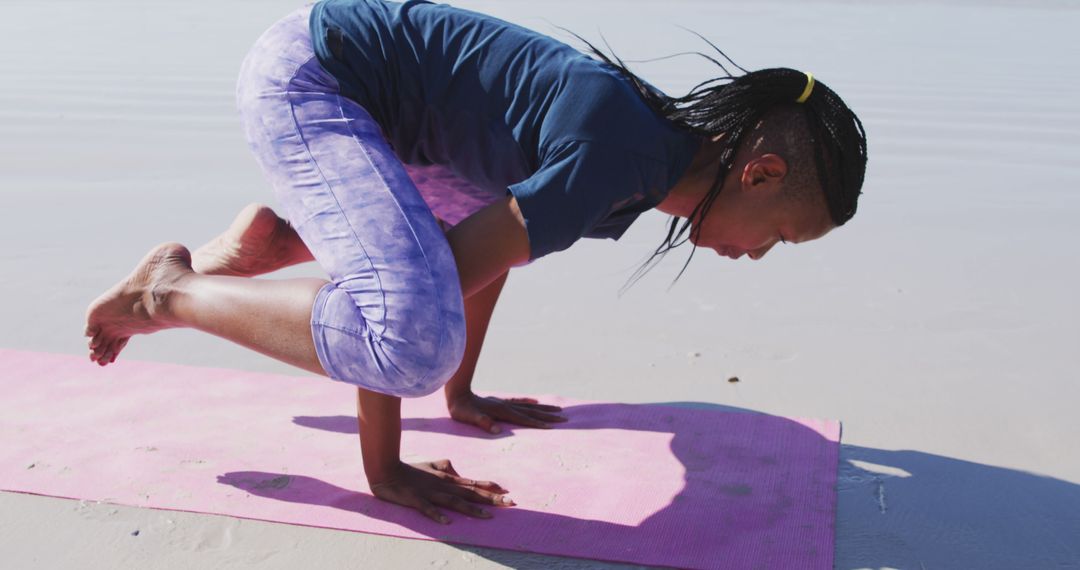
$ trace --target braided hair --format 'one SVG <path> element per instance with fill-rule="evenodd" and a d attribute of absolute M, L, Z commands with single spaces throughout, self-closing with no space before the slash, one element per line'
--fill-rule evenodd
<path fill-rule="evenodd" d="M 673 216 L 666 238 L 625 285 L 623 291 L 639 279 L 672 249 L 685 243 L 690 237 L 683 237 L 689 229 L 695 239 L 700 235 L 703 220 L 721 191 L 724 178 L 733 165 L 737 150 L 745 135 L 752 131 L 769 111 L 789 106 L 797 101 L 808 131 L 819 185 L 823 191 L 830 217 L 837 227 L 854 217 L 864 178 L 867 158 L 867 143 L 862 123 L 837 94 L 820 81 L 813 80 L 813 88 L 806 99 L 802 98 L 810 80 L 809 74 L 787 68 L 773 68 L 749 71 L 741 67 L 701 34 L 689 30 L 707 43 L 741 74 L 735 76 L 720 60 L 700 52 L 693 52 L 717 65 L 724 75 L 698 84 L 682 97 L 668 96 L 634 74 L 613 51 L 611 58 L 575 32 L 562 28 L 587 45 L 590 53 L 615 69 L 635 87 L 638 94 L 651 109 L 677 127 L 701 136 L 712 137 L 723 135 L 723 147 L 720 153 L 720 167 L 715 180 L 706 195 L 679 228 L 680 217 Z M 673 284 L 684 272 L 696 249 L 695 245 Z"/>

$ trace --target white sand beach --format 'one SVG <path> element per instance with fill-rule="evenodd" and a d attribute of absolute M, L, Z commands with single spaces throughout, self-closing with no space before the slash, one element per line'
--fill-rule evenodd
<path fill-rule="evenodd" d="M 554 23 L 598 41 L 600 32 L 625 60 L 641 60 L 709 47 L 676 24 L 702 32 L 746 69 L 780 66 L 809 70 L 840 94 L 867 126 L 870 160 L 859 212 L 853 220 L 816 243 L 775 247 L 763 261 L 731 260 L 700 250 L 678 284 L 667 289 L 690 249 L 681 249 L 620 298 L 617 289 L 665 234 L 665 215 L 644 214 L 620 242 L 584 240 L 569 250 L 512 271 L 490 327 L 474 388 L 621 402 L 701 402 L 772 414 L 842 420 L 836 568 L 1005 569 L 1080 568 L 1080 377 L 1080 267 L 1071 240 L 1080 237 L 1080 45 L 1072 35 L 1080 24 L 1080 3 L 1062 1 L 791 2 L 452 1 L 572 41 Z M 244 141 L 234 109 L 235 76 L 246 51 L 263 30 L 302 1 L 94 1 L 10 0 L 0 4 L 0 193 L 4 223 L 0 225 L 0 347 L 85 355 L 83 326 L 86 304 L 126 274 L 150 247 L 167 240 L 197 247 L 224 229 L 244 204 L 274 200 Z M 237 519 L 0 492 L 0 568 L 341 568 L 606 568 L 620 565 Z M 167 331 L 133 339 L 120 358 L 304 375 L 296 369 L 201 332 Z M 673 95 L 714 74 L 711 64 L 691 55 L 634 66 L 639 74 Z M 307 263 L 267 277 L 321 276 L 318 266 Z"/>

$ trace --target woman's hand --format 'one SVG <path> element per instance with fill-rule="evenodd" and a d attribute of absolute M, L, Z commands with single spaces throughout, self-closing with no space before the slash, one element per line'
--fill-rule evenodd
<path fill-rule="evenodd" d="M 550 428 L 549 422 L 566 422 L 567 418 L 554 413 L 562 410 L 558 406 L 539 404 L 534 398 L 513 398 L 503 399 L 495 397 L 480 397 L 470 391 L 447 399 L 448 408 L 451 416 L 454 420 L 464 423 L 474 425 L 486 431 L 497 434 L 501 432 L 501 428 L 494 421 L 500 420 L 531 427 Z"/>
<path fill-rule="evenodd" d="M 440 505 L 477 518 L 491 518 L 491 514 L 472 503 L 502 506 L 515 506 L 514 502 L 504 495 L 508 491 L 496 483 L 489 481 L 479 481 L 463 478 L 455 471 L 448 458 L 434 461 L 408 464 L 400 463 L 397 469 L 386 480 L 369 482 L 372 493 L 379 499 L 413 508 L 437 522 L 449 525 L 450 521 L 435 505 Z"/>

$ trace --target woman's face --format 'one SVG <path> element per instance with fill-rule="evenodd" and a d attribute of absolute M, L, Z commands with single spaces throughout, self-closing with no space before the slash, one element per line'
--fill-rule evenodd
<path fill-rule="evenodd" d="M 819 238 L 828 233 L 834 226 L 828 214 L 823 196 L 803 197 L 791 197 L 783 193 L 782 178 L 769 170 L 775 166 L 766 162 L 759 164 L 748 163 L 745 168 L 728 174 L 723 188 L 701 225 L 701 233 L 695 240 L 693 230 L 689 239 L 699 247 L 711 248 L 719 254 L 735 259 L 745 255 L 753 259 L 760 259 L 777 243 L 799 243 Z"/>

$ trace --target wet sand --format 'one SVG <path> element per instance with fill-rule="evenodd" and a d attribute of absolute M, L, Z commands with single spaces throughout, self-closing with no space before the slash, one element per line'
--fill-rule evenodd
<path fill-rule="evenodd" d="M 704 402 L 775 414 L 843 420 L 837 543 L 837 568 L 1080 568 L 1080 476 L 1077 357 L 1080 277 L 1071 245 L 1080 211 L 1080 82 L 1075 71 L 1080 45 L 1070 39 L 1080 20 L 1080 9 L 1064 2 L 797 2 L 457 2 L 557 36 L 556 23 L 598 40 L 597 29 L 629 61 L 708 47 L 673 23 L 701 30 L 746 68 L 785 66 L 811 70 L 859 112 L 870 137 L 870 165 L 858 216 L 819 242 L 776 248 L 762 261 L 731 261 L 700 250 L 680 282 L 667 291 L 688 250 L 670 258 L 621 298 L 615 294 L 633 269 L 661 239 L 666 218 L 655 212 L 642 217 L 620 242 L 584 240 L 568 251 L 512 272 L 494 318 L 474 383 L 478 390 L 555 393 L 582 399 L 634 402 Z M 5 216 L 0 232 L 1 347 L 83 354 L 82 321 L 86 305 L 158 242 L 176 240 L 196 248 L 225 227 L 243 204 L 273 199 L 244 143 L 232 104 L 238 64 L 258 34 L 298 2 L 5 2 L 1 19 L 0 176 Z M 167 568 L 369 564 L 373 567 L 605 567 L 597 563 L 235 519 L 0 493 L 0 558 L 4 567 Z M 193 331 L 169 331 L 133 340 L 120 358 L 304 374 L 244 349 Z M 708 63 L 685 57 L 635 68 L 655 85 L 679 94 L 712 73 Z M 269 277 L 321 275 L 311 263 Z"/>

